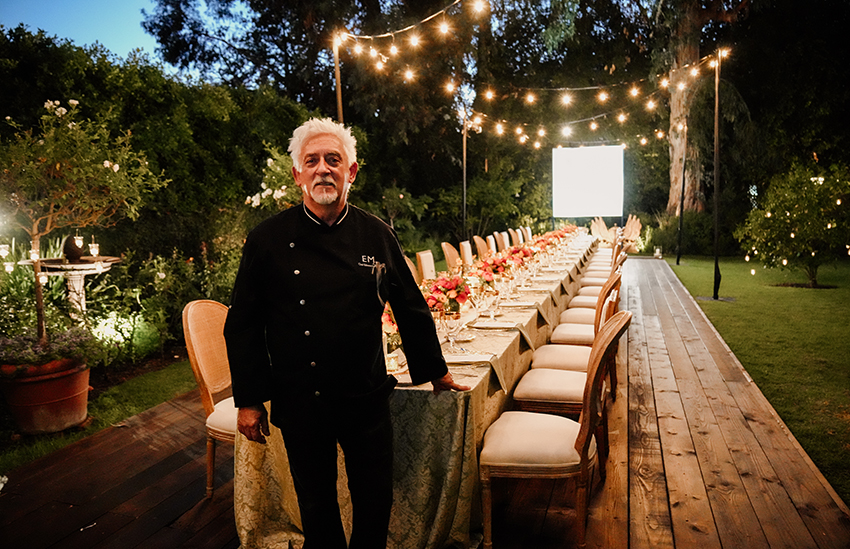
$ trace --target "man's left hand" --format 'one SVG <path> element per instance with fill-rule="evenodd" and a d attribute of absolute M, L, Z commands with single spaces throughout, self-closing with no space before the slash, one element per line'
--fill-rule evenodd
<path fill-rule="evenodd" d="M 450 372 L 448 372 L 440 378 L 431 381 L 434 394 L 438 394 L 444 390 L 466 391 L 471 389 L 471 387 L 462 385 L 455 383 Z"/>

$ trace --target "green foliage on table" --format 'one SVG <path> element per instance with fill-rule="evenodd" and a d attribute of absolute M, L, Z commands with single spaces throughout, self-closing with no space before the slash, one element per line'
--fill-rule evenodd
<path fill-rule="evenodd" d="M 808 280 L 801 271 L 757 268 L 755 276 L 750 274 L 753 264 L 738 258 L 722 258 L 720 263 L 723 279 L 720 297 L 732 300 L 701 299 L 697 302 L 805 450 L 846 503 L 850 500 L 850 461 L 847 457 L 850 446 L 850 379 L 847 367 L 850 345 L 846 330 L 850 323 L 850 259 L 843 259 L 821 269 L 820 283 L 834 288 L 813 290 L 789 285 L 802 285 Z M 667 261 L 693 296 L 712 296 L 714 263 L 712 258 L 683 257 L 679 267 L 669 255 Z"/>
<path fill-rule="evenodd" d="M 807 275 L 809 287 L 818 286 L 818 271 L 820 266 L 848 254 L 850 243 L 850 171 L 843 165 L 820 166 L 812 162 L 798 163 L 787 172 L 773 177 L 759 208 L 750 211 L 745 223 L 734 233 L 747 251 L 747 259 L 757 261 L 768 267 L 800 269 Z"/>

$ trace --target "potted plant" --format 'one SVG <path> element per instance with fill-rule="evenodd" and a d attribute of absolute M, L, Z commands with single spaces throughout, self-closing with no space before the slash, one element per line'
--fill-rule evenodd
<path fill-rule="evenodd" d="M 35 332 L 32 328 L 12 337 L 0 336 L 0 382 L 8 407 L 18 426 L 25 433 L 47 433 L 60 431 L 83 422 L 87 416 L 87 402 L 89 387 L 89 363 L 99 353 L 100 345 L 87 329 L 76 326 L 56 334 L 45 343 L 41 345 Z"/>
<path fill-rule="evenodd" d="M 105 120 L 95 121 L 80 119 L 79 101 L 69 100 L 67 109 L 57 101 L 49 100 L 44 105 L 44 113 L 37 128 L 24 130 L 7 116 L 6 120 L 16 131 L 14 137 L 0 144 L 0 207 L 0 211 L 10 224 L 25 232 L 31 240 L 30 258 L 33 270 L 36 317 L 34 332 L 27 332 L 7 338 L 3 345 L 1 365 L 14 375 L 8 375 L 3 385 L 10 386 L 27 377 L 25 363 L 38 371 L 42 366 L 38 361 L 49 363 L 66 358 L 85 361 L 85 356 L 78 353 L 89 349 L 80 327 L 48 335 L 45 322 L 43 285 L 47 278 L 42 275 L 41 238 L 60 228 L 107 227 L 123 217 L 135 219 L 148 193 L 165 185 L 167 181 L 151 172 L 143 153 L 133 150 L 130 144 L 130 131 L 122 132 L 116 137 L 111 137 Z M 78 366 L 80 372 L 87 372 L 87 368 Z M 44 388 L 29 393 L 41 394 Z"/>

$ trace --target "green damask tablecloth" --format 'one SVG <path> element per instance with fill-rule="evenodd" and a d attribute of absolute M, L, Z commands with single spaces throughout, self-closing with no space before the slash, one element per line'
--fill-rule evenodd
<path fill-rule="evenodd" d="M 472 387 L 471 391 L 433 394 L 430 385 L 409 386 L 409 377 L 400 375 L 400 384 L 390 399 L 394 426 L 394 499 L 388 547 L 400 549 L 459 547 L 476 546 L 480 538 L 480 497 L 477 459 L 486 429 L 508 406 L 514 387 L 529 366 L 534 348 L 546 343 L 560 313 L 578 290 L 578 274 L 590 251 L 588 241 L 583 241 L 581 250 L 558 265 L 557 278 L 544 271 L 532 286 L 536 291 L 522 291 L 521 300 L 535 302 L 535 307 L 521 308 L 505 307 L 499 320 L 516 324 L 516 330 L 475 330 L 475 340 L 461 344 L 469 351 L 493 354 L 490 364 L 449 365 L 455 380 Z M 235 448 L 235 476 L 234 499 L 237 530 L 244 549 L 300 549 L 303 541 L 296 498 L 280 431 L 272 427 L 272 435 L 266 445 L 253 444 L 237 433 Z M 340 452 L 338 488 L 340 505 L 346 532 L 350 535 L 351 509 L 342 456 Z"/>

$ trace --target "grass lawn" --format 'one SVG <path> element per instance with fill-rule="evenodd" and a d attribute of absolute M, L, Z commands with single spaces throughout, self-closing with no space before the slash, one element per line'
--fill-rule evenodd
<path fill-rule="evenodd" d="M 41 457 L 175 397 L 197 387 L 189 362 L 184 360 L 170 365 L 162 369 L 141 375 L 106 390 L 88 403 L 88 413 L 92 421 L 86 427 L 68 429 L 60 433 L 51 434 L 14 437 L 14 424 L 0 428 L 0 475 L 7 474 L 10 470 Z"/>
<path fill-rule="evenodd" d="M 721 282 L 718 301 L 713 301 L 714 259 L 688 257 L 675 266 L 675 258 L 667 259 L 674 271 L 693 296 L 710 298 L 697 300 L 703 310 L 806 451 L 844 501 L 850 505 L 850 261 L 845 260 L 834 266 L 820 267 L 818 284 L 836 286 L 830 289 L 813 289 L 779 286 L 784 283 L 806 283 L 803 272 L 763 269 L 760 265 L 726 257 L 720 261 Z M 754 267 L 756 275 L 749 274 Z"/>

